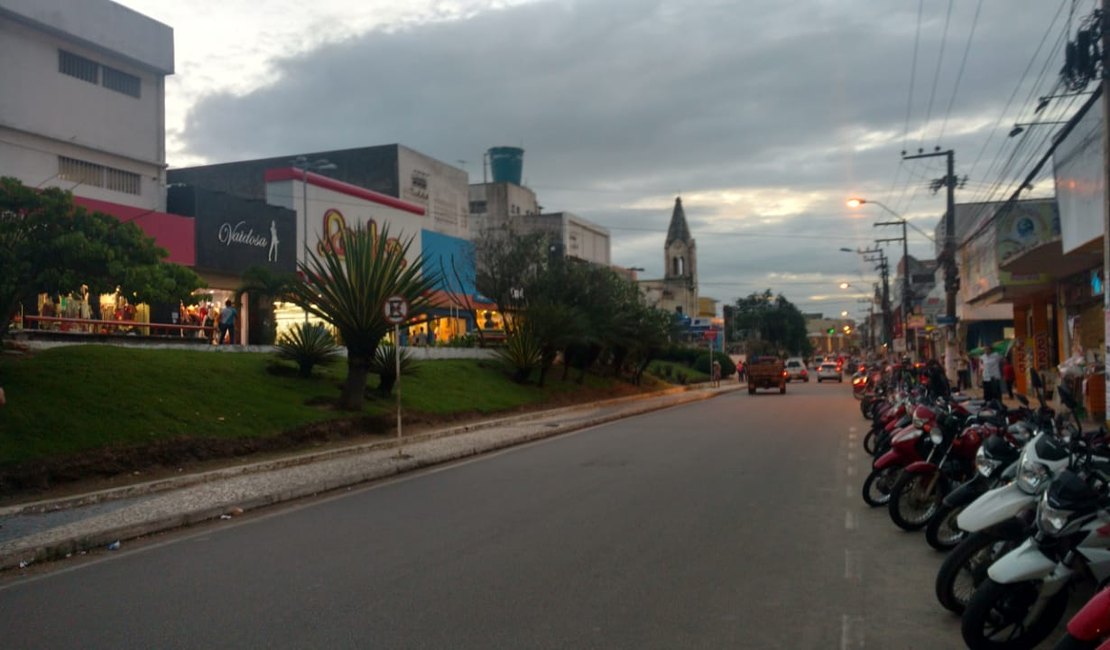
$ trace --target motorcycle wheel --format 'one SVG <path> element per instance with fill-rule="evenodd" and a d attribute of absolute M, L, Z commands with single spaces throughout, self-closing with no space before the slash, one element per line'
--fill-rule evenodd
<path fill-rule="evenodd" d="M 1018 540 L 1002 539 L 980 531 L 969 535 L 947 556 L 938 571 L 935 583 L 935 594 L 941 605 L 953 613 L 962 614 L 975 591 L 986 577 L 988 569 L 993 563 L 1018 545 Z"/>
<path fill-rule="evenodd" d="M 963 506 L 955 507 L 946 506 L 942 504 L 930 519 L 926 528 L 926 541 L 931 547 L 939 551 L 946 552 L 955 548 L 961 541 L 967 537 L 967 532 L 960 529 L 956 522 L 958 515 L 964 510 Z"/>
<path fill-rule="evenodd" d="M 1029 581 L 1007 584 L 1000 584 L 987 577 L 972 596 L 962 617 L 961 632 L 965 643 L 973 650 L 1015 650 L 1032 648 L 1050 635 L 1063 616 L 1068 603 L 1069 590 L 1065 587 L 1050 597 L 1038 611 L 1031 612 L 1044 586 L 1043 581 Z"/>
<path fill-rule="evenodd" d="M 1100 640 L 1088 641 L 1083 641 L 1076 638 L 1069 633 L 1062 637 L 1053 648 L 1053 650 L 1095 650 L 1098 646 Z"/>
<path fill-rule="evenodd" d="M 865 436 L 863 440 L 863 447 L 866 453 L 872 456 L 875 456 L 877 433 L 873 428 Z"/>
<path fill-rule="evenodd" d="M 890 516 L 893 522 L 903 530 L 916 531 L 926 526 L 929 520 L 938 509 L 943 498 L 943 492 L 940 488 L 941 478 L 925 474 L 903 474 L 891 490 L 888 505 Z M 931 488 L 927 494 L 925 490 L 931 483 Z"/>
<path fill-rule="evenodd" d="M 865 419 L 871 419 L 870 414 L 871 406 L 873 399 L 871 396 L 865 395 L 861 397 L 860 406 L 861 413 Z"/>
<path fill-rule="evenodd" d="M 897 479 L 901 468 L 893 467 L 872 470 L 864 482 L 862 492 L 865 503 L 872 507 L 879 507 L 887 504 L 890 498 L 891 489 Z"/>

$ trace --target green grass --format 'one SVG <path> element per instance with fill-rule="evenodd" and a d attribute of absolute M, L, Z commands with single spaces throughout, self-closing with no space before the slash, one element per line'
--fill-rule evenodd
<path fill-rule="evenodd" d="M 287 363 L 288 372 L 276 373 L 266 370 L 277 363 L 273 354 L 231 353 L 182 350 L 149 350 L 90 345 L 54 348 L 26 356 L 0 355 L 0 383 L 6 391 L 8 405 L 0 409 L 0 465 L 59 456 L 107 446 L 133 446 L 179 437 L 236 438 L 274 435 L 306 424 L 353 415 L 331 408 L 347 369 L 344 361 L 317 370 L 311 379 L 298 378 Z M 425 361 L 416 377 L 402 377 L 403 408 L 410 414 L 492 413 L 559 399 L 562 394 L 609 389 L 616 382 L 588 375 L 585 387 L 558 381 L 561 369 L 550 374 L 547 387 L 514 384 L 496 362 L 471 360 Z M 395 397 L 384 399 L 370 397 L 365 402 L 364 414 L 392 413 Z M 368 386 L 375 387 L 378 379 L 371 375 Z"/>

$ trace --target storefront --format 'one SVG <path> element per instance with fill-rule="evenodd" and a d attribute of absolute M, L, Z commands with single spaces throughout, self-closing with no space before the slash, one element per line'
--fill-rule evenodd
<path fill-rule="evenodd" d="M 167 198 L 168 208 L 177 213 L 193 217 L 195 224 L 195 271 L 208 283 L 208 288 L 198 292 L 192 305 L 158 306 L 154 317 L 160 321 L 205 326 L 213 329 L 194 332 L 194 336 L 218 336 L 219 313 L 230 299 L 239 313 L 233 335 L 236 343 L 250 344 L 268 341 L 267 328 L 273 328 L 273 297 L 245 293 L 238 302 L 236 294 L 244 287 L 243 274 L 252 269 L 264 270 L 274 276 L 294 273 L 296 265 L 296 242 L 295 215 L 291 210 L 188 185 L 176 185 L 169 188 Z"/>

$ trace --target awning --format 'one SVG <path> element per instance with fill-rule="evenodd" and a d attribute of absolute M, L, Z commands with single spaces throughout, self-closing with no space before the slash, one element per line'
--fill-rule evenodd
<path fill-rule="evenodd" d="M 1057 279 L 1061 279 L 1101 264 L 1102 260 L 1101 238 L 1096 251 L 1093 247 L 1082 247 L 1067 254 L 1063 253 L 1061 240 L 1057 237 L 1054 241 L 1046 242 L 1003 260 L 999 265 L 1000 270 L 1009 272 L 1016 275 L 1027 275 L 1049 273 Z"/>
<path fill-rule="evenodd" d="M 90 211 L 105 213 L 121 221 L 134 223 L 146 234 L 155 239 L 156 244 L 169 252 L 167 261 L 191 267 L 195 266 L 195 222 L 193 218 L 99 200 L 76 196 L 73 202 Z"/>

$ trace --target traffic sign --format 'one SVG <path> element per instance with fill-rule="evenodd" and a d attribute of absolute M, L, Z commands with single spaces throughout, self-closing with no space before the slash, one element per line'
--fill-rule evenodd
<path fill-rule="evenodd" d="M 935 320 L 937 325 L 955 325 L 958 319 L 954 316 L 950 317 L 945 315 L 938 315 Z"/>
<path fill-rule="evenodd" d="M 407 300 L 403 296 L 395 295 L 386 299 L 384 303 L 383 310 L 386 320 L 390 323 L 396 325 L 403 323 L 407 319 L 409 308 Z"/>

